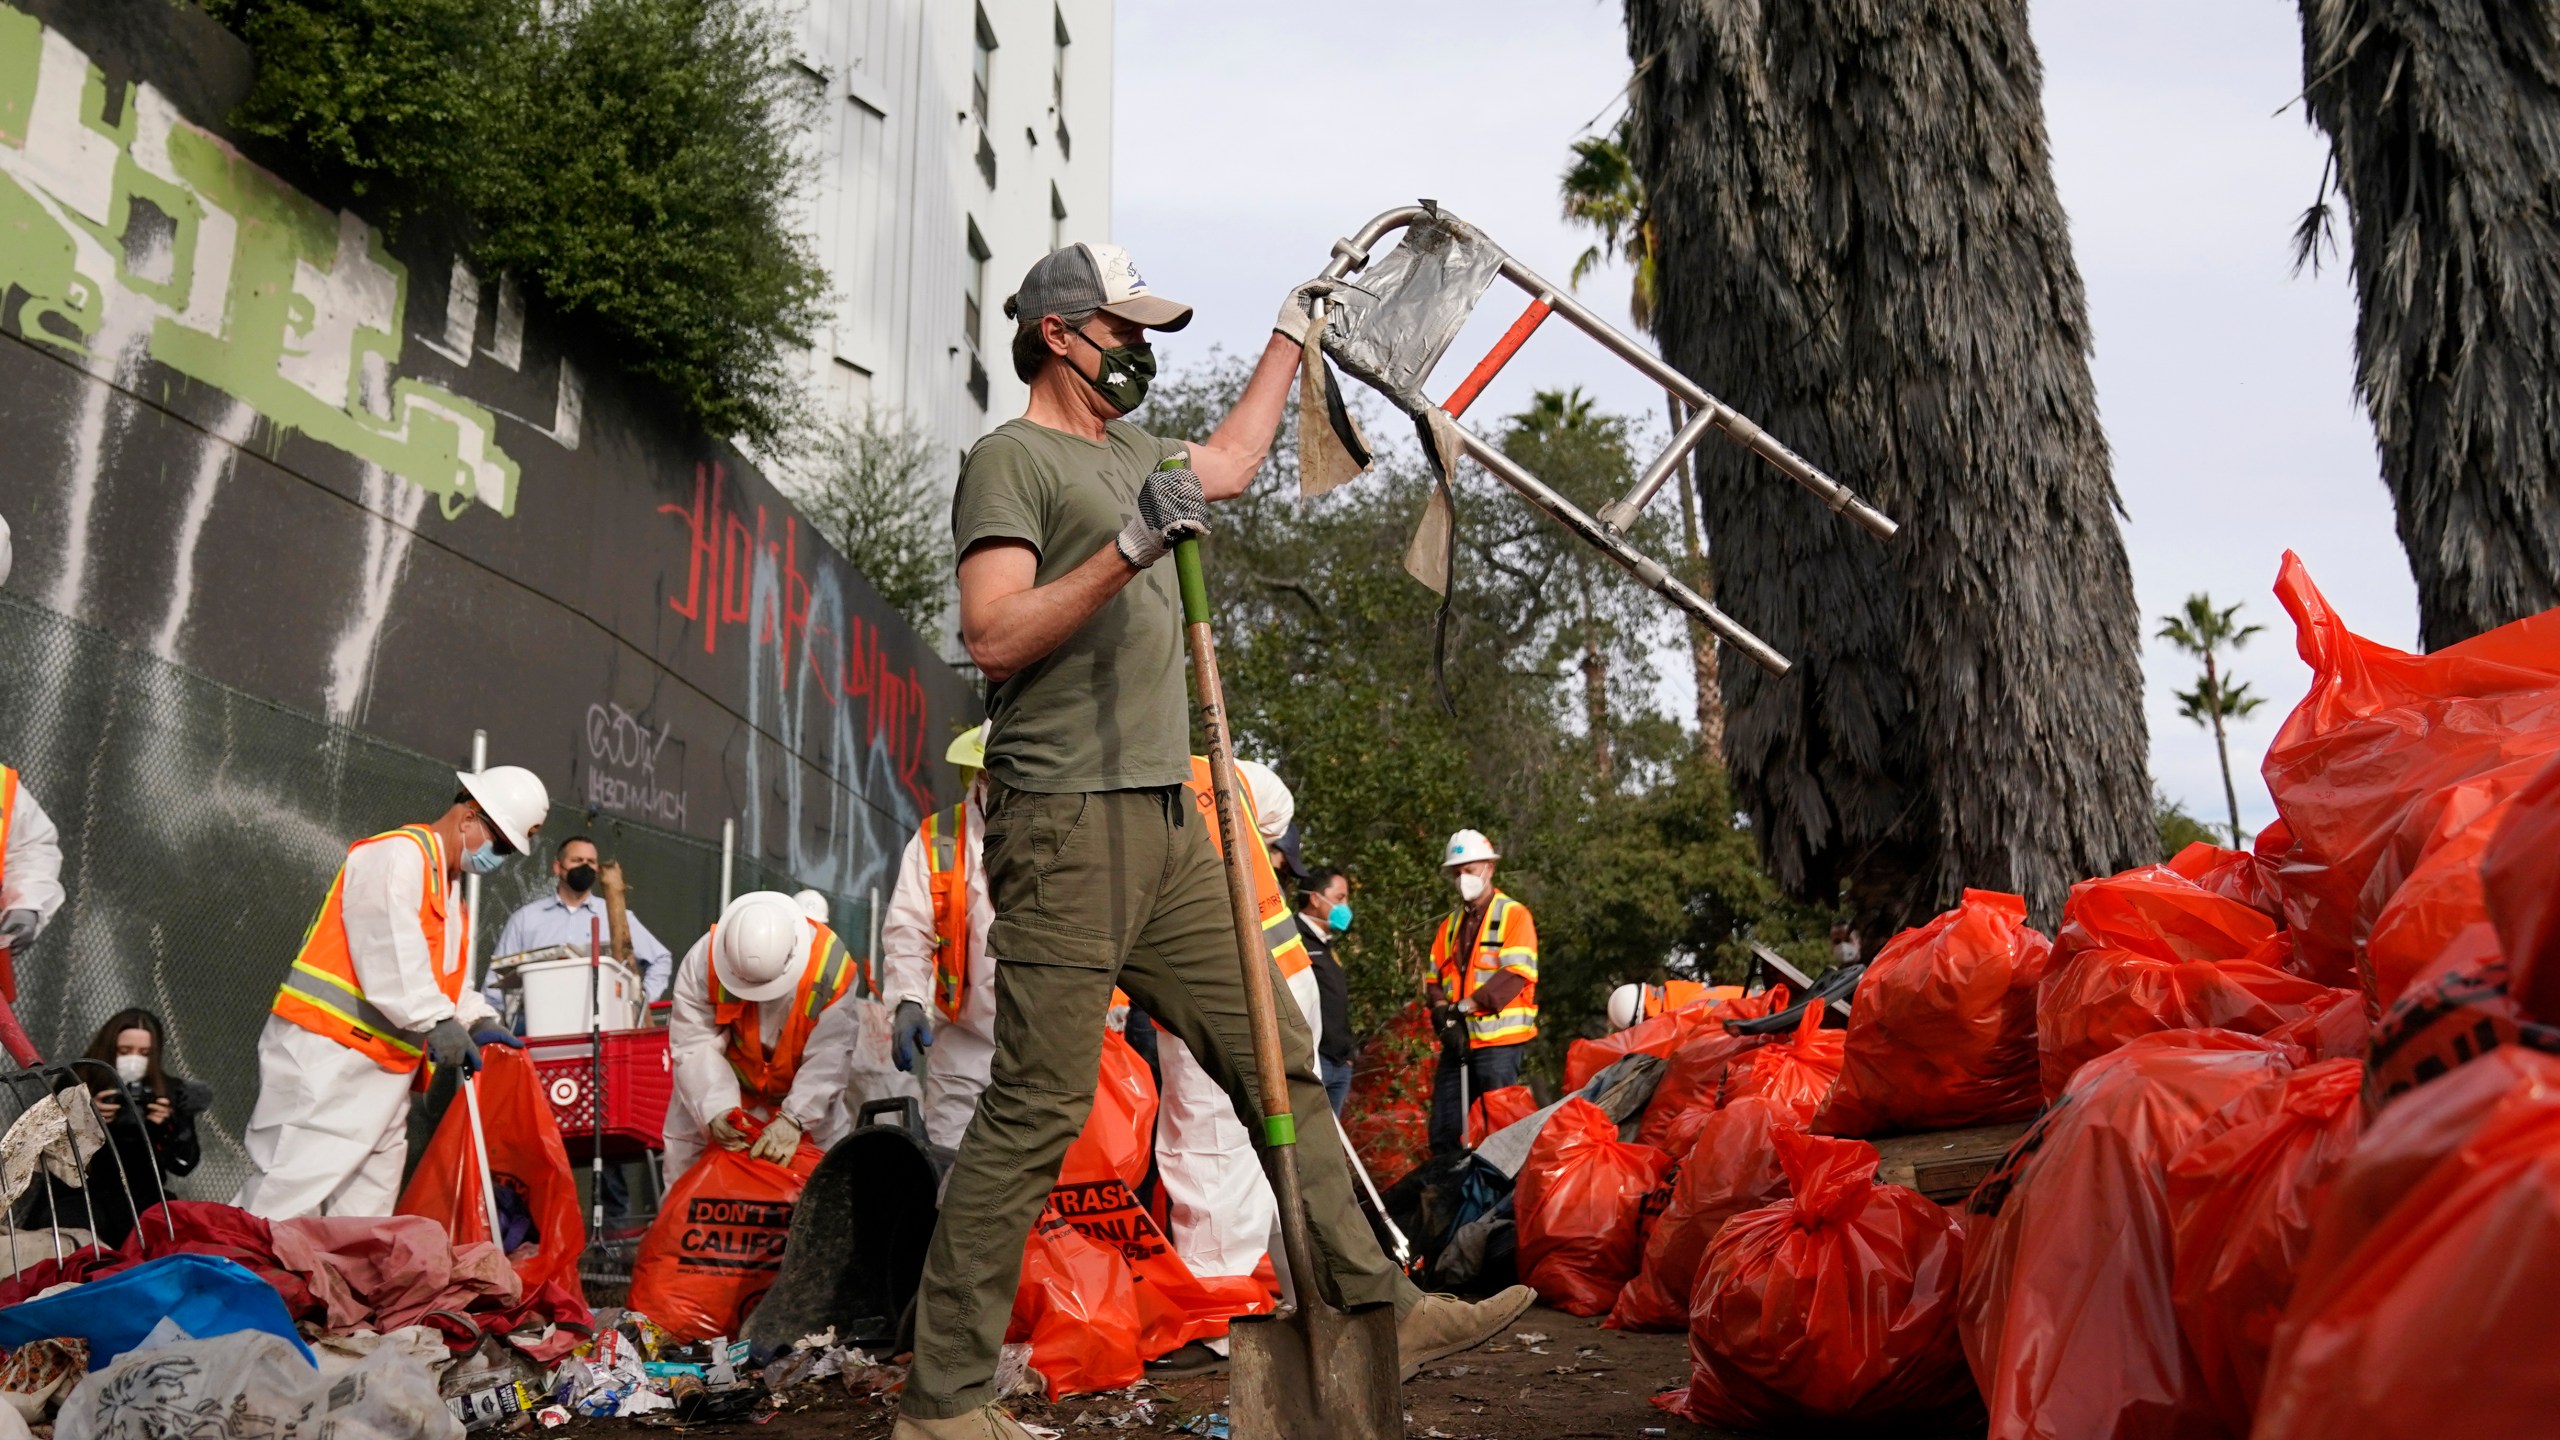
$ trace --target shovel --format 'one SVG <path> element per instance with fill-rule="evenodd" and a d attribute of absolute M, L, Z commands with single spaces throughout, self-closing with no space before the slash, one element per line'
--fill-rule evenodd
<path fill-rule="evenodd" d="M 1301 1190 L 1291 1099 L 1282 1053 L 1273 971 L 1261 934 L 1251 849 L 1260 836 L 1244 823 L 1197 539 L 1177 543 L 1175 556 L 1201 719 L 1208 738 L 1210 768 L 1263 1113 L 1263 1159 L 1277 1200 L 1283 1248 L 1293 1292 L 1269 1316 L 1239 1317 L 1231 1325 L 1230 1424 L 1234 1440 L 1390 1440 L 1403 1434 L 1396 1324 L 1392 1306 L 1384 1302 L 1347 1310 L 1326 1303 L 1320 1292 L 1320 1269 Z"/>

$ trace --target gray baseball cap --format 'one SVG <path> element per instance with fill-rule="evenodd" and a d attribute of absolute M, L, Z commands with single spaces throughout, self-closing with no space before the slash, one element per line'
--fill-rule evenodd
<path fill-rule="evenodd" d="M 1016 321 L 1034 321 L 1044 316 L 1081 317 L 1101 310 L 1148 328 L 1170 331 L 1183 329 L 1192 317 L 1192 307 L 1151 294 L 1126 250 L 1116 245 L 1076 242 L 1051 253 L 1031 266 L 1015 295 L 1005 300 L 1004 313 Z"/>

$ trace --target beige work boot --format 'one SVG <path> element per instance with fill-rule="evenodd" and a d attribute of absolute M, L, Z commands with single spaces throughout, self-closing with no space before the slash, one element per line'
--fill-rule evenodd
<path fill-rule="evenodd" d="M 1531 1287 L 1517 1284 L 1485 1300 L 1471 1303 L 1444 1294 L 1428 1294 L 1398 1322 L 1398 1339 L 1402 1381 L 1410 1381 L 1422 1367 L 1438 1359 L 1473 1348 L 1497 1336 L 1530 1308 L 1537 1296 Z"/>
<path fill-rule="evenodd" d="M 995 1405 L 989 1404 L 967 1414 L 939 1419 L 922 1419 L 901 1413 L 896 1420 L 890 1440 L 1037 1440 L 1033 1432 Z"/>

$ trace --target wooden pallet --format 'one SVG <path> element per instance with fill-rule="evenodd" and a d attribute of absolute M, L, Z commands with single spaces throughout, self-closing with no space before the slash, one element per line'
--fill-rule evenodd
<path fill-rule="evenodd" d="M 1907 1186 L 1942 1204 L 1961 1200 L 1992 1172 L 2014 1142 L 2030 1128 L 2030 1121 L 2008 1124 L 1883 1138 L 1873 1142 L 1879 1153 L 1879 1182 Z"/>

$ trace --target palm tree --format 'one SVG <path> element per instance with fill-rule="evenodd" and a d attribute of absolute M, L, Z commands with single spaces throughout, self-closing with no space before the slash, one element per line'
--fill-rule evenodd
<path fill-rule="evenodd" d="M 1656 335 L 1667 359 L 1901 519 L 1901 536 L 1880 545 L 1730 445 L 1702 451 L 1699 495 L 1721 603 L 1798 663 L 1786 678 L 1726 667 L 1726 763 L 1773 878 L 1803 899 L 1852 906 L 1864 930 L 1893 929 L 1946 907 L 1967 884 L 2018 891 L 2049 922 L 2072 881 L 2149 860 L 2156 850 L 2141 701 L 2140 629 L 2089 368 L 2086 303 L 2052 172 L 2024 0 L 1795 0 L 1625 0 L 1634 83 L 1630 154 L 1646 196 Z"/>
<path fill-rule="evenodd" d="M 1633 269 L 1629 306 L 1630 318 L 1640 332 L 1651 333 L 1655 277 L 1649 208 L 1628 151 L 1633 116 L 1630 110 L 1610 133 L 1576 140 L 1560 186 L 1564 217 L 1598 231 L 1599 239 L 1575 260 L 1568 281 L 1575 288 L 1604 261 L 1625 257 Z M 1698 753 L 1721 759 L 1725 724 L 1716 635 L 1692 619 L 1688 626 L 1691 643 Z M 1681 466 L 1678 478 L 1688 572 L 1682 578 L 1703 596 L 1713 599 L 1712 578 L 1700 536 L 1693 464 Z M 1675 412 L 1668 417 L 1675 432 L 1681 417 Z"/>
<path fill-rule="evenodd" d="M 2243 849 L 2247 842 L 2241 823 L 2229 758 L 2225 720 L 2245 718 L 2263 705 L 2263 698 L 2250 695 L 2246 682 L 2233 682 L 2218 670 L 2218 652 L 2239 649 L 2264 626 L 2235 624 L 2240 605 L 2216 609 L 2205 592 L 2189 595 L 2181 611 L 2162 616 L 2158 636 L 2202 662 L 2202 672 L 2194 690 L 2174 692 L 2184 718 L 2212 730 L 2226 796 L 2232 846 Z"/>
<path fill-rule="evenodd" d="M 2330 169 L 2297 237 L 2298 259 L 2315 262 L 2329 235 L 2328 184 L 2332 176 L 2348 207 L 2359 315 L 2357 388 L 2368 409 L 2419 597 L 2422 645 L 2431 650 L 2560 603 L 2560 399 L 2550 384 L 2560 362 L 2560 23 L 2550 4 L 2499 4 L 2486 0 L 2301 0 L 2307 114 L 2330 141 Z"/>

